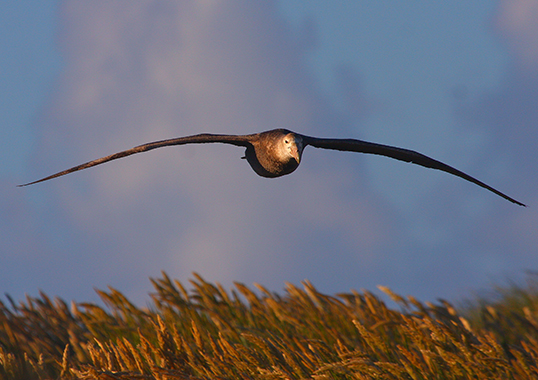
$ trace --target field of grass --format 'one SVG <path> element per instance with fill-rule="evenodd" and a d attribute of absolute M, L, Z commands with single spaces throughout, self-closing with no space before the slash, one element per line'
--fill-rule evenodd
<path fill-rule="evenodd" d="M 388 308 L 379 298 L 368 292 L 355 292 L 332 296 L 321 294 L 308 281 L 300 288 L 288 284 L 284 295 L 273 293 L 256 284 L 254 290 L 238 283 L 233 290 L 228 291 L 195 275 L 188 288 L 163 274 L 162 278 L 153 280 L 152 306 L 148 309 L 138 308 L 116 290 L 98 291 L 106 307 L 82 303 L 68 305 L 60 299 L 52 300 L 44 294 L 18 303 L 11 300 L 0 306 L 0 379 L 345 379 L 538 379 L 538 283 L 532 275 L 526 287 L 509 286 L 496 289 L 495 296 L 471 301 L 457 310 L 449 303 L 441 301 L 437 304 L 421 303 L 411 297 L 404 298 L 382 288 L 399 305 L 398 310 Z"/>

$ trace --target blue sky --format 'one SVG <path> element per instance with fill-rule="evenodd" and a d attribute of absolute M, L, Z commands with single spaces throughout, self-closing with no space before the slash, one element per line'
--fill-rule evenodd
<path fill-rule="evenodd" d="M 0 260 L 0 290 L 17 298 L 42 291 L 76 301 L 96 300 L 93 288 L 116 287 L 138 302 L 145 302 L 151 287 L 148 278 L 158 276 L 161 270 L 185 282 L 194 270 L 210 281 L 260 283 L 278 292 L 286 282 L 298 283 L 307 278 L 323 292 L 333 293 L 382 285 L 429 301 L 440 297 L 458 300 L 507 277 L 521 278 L 526 270 L 537 269 L 538 223 L 535 170 L 536 155 L 538 82 L 538 10 L 532 1 L 416 1 L 404 2 L 248 1 L 169 2 L 149 1 L 41 2 L 37 5 L 10 0 L 0 4 L 0 85 L 2 90 L 0 238 L 4 242 Z M 302 165 L 293 175 L 274 180 L 258 178 L 240 158 L 243 152 L 231 146 L 192 146 L 164 149 L 26 188 L 14 185 L 149 141 L 202 132 L 249 133 L 281 127 L 312 135 L 359 138 L 413 149 L 449 163 L 531 206 L 519 208 L 484 190 L 449 175 L 383 158 L 306 149 Z"/>

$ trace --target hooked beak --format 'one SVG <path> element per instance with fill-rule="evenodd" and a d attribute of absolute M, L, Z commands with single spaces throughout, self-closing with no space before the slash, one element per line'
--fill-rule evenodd
<path fill-rule="evenodd" d="M 297 136 L 295 136 L 295 145 L 292 149 L 291 152 L 292 156 L 296 161 L 299 165 L 301 157 L 303 149 L 304 149 L 303 144 L 303 142 L 301 138 Z"/>

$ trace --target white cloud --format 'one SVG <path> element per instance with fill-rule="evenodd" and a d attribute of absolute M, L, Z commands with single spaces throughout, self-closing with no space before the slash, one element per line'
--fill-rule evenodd
<path fill-rule="evenodd" d="M 316 90 L 305 63 L 305 49 L 279 14 L 274 2 L 168 1 L 122 1 L 62 2 L 61 41 L 66 66 L 57 92 L 47 115 L 40 152 L 43 174 L 149 141 L 203 132 L 228 133 L 249 133 L 282 127 L 305 133 L 321 129 L 330 136 L 340 124 Z M 112 273 L 121 271 L 127 286 L 161 269 L 169 270 L 171 275 L 187 276 L 193 270 L 209 274 L 212 280 L 227 281 L 247 279 L 278 287 L 292 276 L 292 270 L 310 255 L 323 255 L 330 249 L 353 249 L 337 255 L 348 256 L 363 248 L 363 255 L 372 258 L 390 228 L 371 204 L 377 203 L 363 186 L 350 179 L 347 167 L 329 167 L 318 154 L 306 152 L 306 163 L 292 177 L 270 180 L 257 177 L 241 157 L 244 152 L 236 147 L 214 145 L 168 148 L 114 162 L 44 184 L 57 190 L 56 201 L 72 228 L 76 228 L 84 237 L 77 243 L 80 255 L 95 255 Z M 324 239 L 313 238 L 314 231 L 328 231 Z M 85 239 L 95 242 L 89 247 L 83 247 Z M 140 273 L 131 277 L 124 272 Z"/>
<path fill-rule="evenodd" d="M 505 39 L 508 43 L 509 47 L 513 50 L 520 64 L 529 69 L 535 72 L 538 68 L 538 3 L 534 0 L 502 0 L 499 3 L 495 21 L 495 27 Z"/>
<path fill-rule="evenodd" d="M 532 224 L 536 217 L 518 218 L 515 207 L 470 184 L 446 175 L 404 211 L 394 209 L 370 188 L 370 177 L 363 156 L 307 148 L 300 168 L 290 176 L 272 180 L 258 178 L 243 159 L 243 151 L 230 145 L 169 147 L 134 156 L 25 189 L 25 194 L 39 197 L 39 207 L 31 212 L 39 238 L 29 239 L 32 267 L 22 272 L 41 275 L 33 282 L 57 285 L 63 291 L 52 294 L 80 294 L 111 284 L 138 300 L 144 299 L 149 286 L 147 276 L 157 276 L 162 268 L 183 281 L 194 269 L 210 280 L 229 285 L 231 281 L 259 282 L 273 289 L 308 278 L 322 290 L 333 292 L 382 284 L 419 296 L 454 296 L 462 288 L 482 284 L 485 276 L 506 264 L 530 267 L 532 259 L 521 247 L 534 246 L 532 225 L 522 235 L 526 240 L 520 245 L 514 237 L 521 224 Z M 148 1 L 123 1 L 61 2 L 59 41 L 66 62 L 49 105 L 38 123 L 40 136 L 35 166 L 37 177 L 144 142 L 202 132 L 245 133 L 283 127 L 308 134 L 349 137 L 365 109 L 372 113 L 387 112 L 361 88 L 351 61 L 351 71 L 340 69 L 342 109 L 333 109 L 309 73 L 307 51 L 312 48 L 313 22 L 304 31 L 291 28 L 278 12 L 274 1 Z M 495 93 L 486 93 L 466 105 L 473 118 L 460 118 L 466 126 L 476 123 L 492 127 L 483 134 L 489 137 L 465 164 L 476 175 L 509 193 L 525 202 L 532 201 L 533 181 L 526 181 L 530 170 L 517 165 L 515 159 L 534 160 L 535 84 L 521 78 Z M 378 100 L 393 102 L 403 111 L 415 113 L 406 101 L 394 98 Z M 402 70 L 400 60 L 383 62 L 388 69 Z M 424 185 L 407 177 L 405 185 L 412 189 Z M 405 59 L 415 61 L 417 50 L 410 48 Z M 397 194 L 403 182 L 389 180 Z M 372 45 L 384 40 L 371 35 L 367 38 Z M 498 170 L 504 165 L 510 176 Z"/>

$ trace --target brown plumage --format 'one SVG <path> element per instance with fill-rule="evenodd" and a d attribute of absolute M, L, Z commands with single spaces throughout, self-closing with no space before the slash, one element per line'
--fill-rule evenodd
<path fill-rule="evenodd" d="M 441 170 L 462 178 L 488 190 L 511 202 L 521 206 L 525 205 L 482 182 L 452 167 L 415 151 L 353 139 L 347 139 L 317 138 L 299 134 L 283 129 L 276 129 L 260 133 L 247 135 L 234 135 L 202 134 L 159 141 L 145 144 L 73 167 L 33 182 L 28 183 L 18 186 L 25 186 L 41 182 L 104 163 L 116 159 L 166 146 L 208 143 L 224 143 L 246 148 L 245 158 L 257 174 L 263 177 L 273 178 L 292 173 L 299 165 L 304 148 L 309 145 L 319 148 L 380 155 L 434 169 Z"/>

